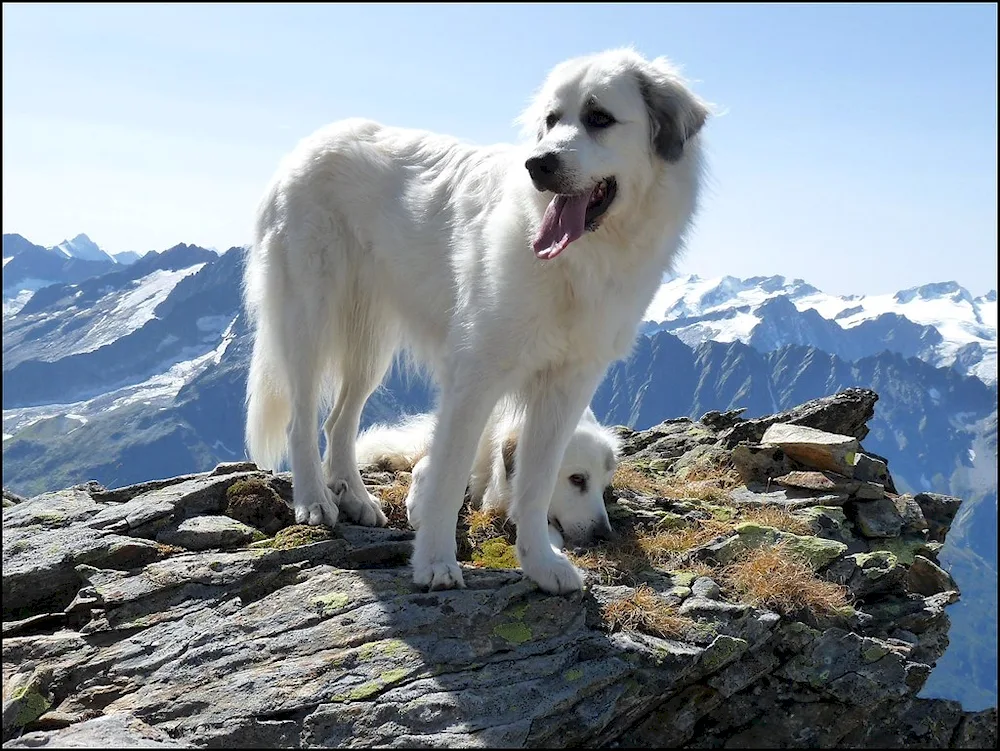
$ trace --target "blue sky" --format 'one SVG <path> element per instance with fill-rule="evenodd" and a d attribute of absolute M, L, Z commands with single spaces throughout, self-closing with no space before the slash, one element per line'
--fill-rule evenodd
<path fill-rule="evenodd" d="M 351 115 L 444 132 L 481 144 L 517 138 L 513 120 L 553 64 L 568 57 L 631 43 L 647 56 L 666 55 L 682 66 L 699 94 L 723 110 L 706 128 L 712 174 L 698 224 L 677 271 L 705 276 L 778 274 L 800 277 L 831 293 L 877 293 L 953 278 L 978 295 L 997 285 L 997 11 L 994 5 L 312 5 L 17 5 L 3 4 L 3 229 L 48 246 L 84 231 L 108 251 L 161 249 L 183 241 L 222 249 L 249 241 L 254 207 L 278 161 L 298 140 L 322 124 Z"/>

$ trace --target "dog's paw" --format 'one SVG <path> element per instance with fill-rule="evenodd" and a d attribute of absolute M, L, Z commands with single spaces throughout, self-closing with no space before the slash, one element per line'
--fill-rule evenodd
<path fill-rule="evenodd" d="M 457 562 L 445 562 L 437 561 L 424 564 L 413 563 L 413 580 L 416 585 L 427 588 L 432 591 L 446 589 L 465 588 L 464 579 L 460 567 Z"/>
<path fill-rule="evenodd" d="M 522 570 L 526 576 L 535 582 L 543 591 L 553 594 L 564 594 L 580 591 L 583 586 L 583 579 L 580 573 L 564 555 L 557 553 L 549 544 L 548 555 L 544 553 L 532 556 L 523 555 L 519 554 Z"/>
<path fill-rule="evenodd" d="M 338 499 L 339 506 L 350 519 L 358 524 L 365 526 L 374 526 L 383 527 L 387 525 L 387 519 L 382 510 L 380 501 L 366 491 L 361 495 L 351 490 L 347 482 L 343 480 L 338 480 L 331 484 L 331 488 Z"/>
<path fill-rule="evenodd" d="M 339 515 L 339 510 L 336 495 L 332 489 L 321 485 L 317 490 L 310 494 L 293 492 L 293 500 L 296 523 L 312 525 L 326 524 L 332 528 L 336 525 Z"/>
<path fill-rule="evenodd" d="M 421 516 L 420 509 L 421 505 L 417 498 L 416 490 L 422 480 L 422 476 L 427 472 L 429 465 L 429 457 L 425 456 L 415 465 L 412 471 L 410 488 L 405 501 L 406 511 L 409 524 L 415 530 L 419 528 Z"/>

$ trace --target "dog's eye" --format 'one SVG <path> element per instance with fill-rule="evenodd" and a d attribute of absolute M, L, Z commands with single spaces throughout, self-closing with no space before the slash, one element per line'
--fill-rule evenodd
<path fill-rule="evenodd" d="M 558 123 L 559 119 L 559 114 L 554 112 L 553 113 L 549 113 L 545 120 L 546 128 L 551 129 L 554 125 Z"/>
<path fill-rule="evenodd" d="M 586 475 L 577 473 L 569 476 L 569 482 L 576 487 L 582 492 L 586 492 L 588 483 L 588 479 Z"/>
<path fill-rule="evenodd" d="M 613 116 L 605 110 L 599 109 L 592 109 L 584 115 L 584 123 L 588 128 L 599 129 L 604 129 L 609 127 L 617 122 Z"/>

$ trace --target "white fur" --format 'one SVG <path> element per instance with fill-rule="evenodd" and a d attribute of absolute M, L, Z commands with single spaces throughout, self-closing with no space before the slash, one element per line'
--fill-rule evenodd
<path fill-rule="evenodd" d="M 612 533 L 604 501 L 604 489 L 610 485 L 617 463 L 620 441 L 613 432 L 601 425 L 588 406 L 570 439 L 561 464 L 548 511 L 550 537 L 559 548 L 567 541 L 583 544 L 595 537 L 608 538 Z M 523 412 L 510 409 L 496 411 L 481 439 L 473 465 L 469 487 L 470 500 L 474 508 L 492 508 L 503 511 L 510 511 L 513 490 L 505 454 L 517 444 L 523 425 Z M 395 471 L 412 469 L 427 455 L 432 441 L 435 422 L 433 413 L 409 417 L 395 425 L 374 425 L 364 431 L 357 440 L 357 459 L 360 464 L 380 464 Z M 580 488 L 573 479 L 583 478 L 585 486 Z"/>
<path fill-rule="evenodd" d="M 412 485 L 407 509 L 420 519 L 412 559 L 415 583 L 435 589 L 465 585 L 456 557 L 456 520 L 480 438 L 497 401 L 507 395 L 526 412 L 517 452 L 511 516 L 518 525 L 517 552 L 524 573 L 548 592 L 570 592 L 582 586 L 580 573 L 548 543 L 546 516 L 566 446 L 609 362 L 629 353 L 641 315 L 680 248 L 696 206 L 702 163 L 699 129 L 708 112 L 664 60 L 647 61 L 629 49 L 563 62 L 549 75 L 525 116 L 537 134 L 536 144 L 476 148 L 449 137 L 352 120 L 335 123 L 304 139 L 280 166 L 260 206 L 245 278 L 245 304 L 257 329 L 248 385 L 247 443 L 253 460 L 264 467 L 276 466 L 288 449 L 298 521 L 335 524 L 341 510 L 364 524 L 385 524 L 383 512 L 364 488 L 356 463 L 355 442 L 363 405 L 402 345 L 431 372 L 442 389 L 432 444 Z M 599 225 L 550 262 L 538 259 L 531 247 L 552 194 L 535 190 L 524 164 L 528 156 L 554 150 L 565 164 L 564 184 L 575 190 L 615 176 L 619 194 Z M 618 123 L 595 134 L 577 116 L 594 99 L 614 115 Z M 325 423 L 326 455 L 320 460 L 315 417 L 321 398 L 330 394 L 334 405 Z M 562 114 L 555 128 L 543 122 L 553 110 Z"/>

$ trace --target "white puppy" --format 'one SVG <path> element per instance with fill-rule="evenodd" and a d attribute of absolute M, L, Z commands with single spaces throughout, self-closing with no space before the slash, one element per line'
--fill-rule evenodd
<path fill-rule="evenodd" d="M 612 431 L 600 425 L 589 406 L 571 437 L 563 459 L 548 510 L 549 533 L 554 545 L 561 548 L 565 542 L 580 544 L 613 537 L 604 501 L 604 489 L 610 485 L 617 463 L 620 441 Z M 523 413 L 509 408 L 496 412 L 481 439 L 473 465 L 469 487 L 470 500 L 474 508 L 488 508 L 509 512 L 512 498 L 512 479 L 516 472 L 515 456 L 517 443 L 523 426 Z M 356 449 L 358 462 L 362 464 L 381 464 L 394 470 L 413 469 L 416 474 L 421 474 L 427 463 L 419 464 L 427 454 L 433 437 L 435 418 L 433 414 L 410 416 L 397 425 L 372 425 L 359 436 Z M 418 515 L 412 509 L 409 515 L 414 522 Z"/>
<path fill-rule="evenodd" d="M 356 464 L 355 445 L 362 407 L 402 346 L 429 369 L 441 388 L 436 428 L 426 463 L 412 484 L 408 506 L 421 514 L 411 562 L 415 583 L 432 589 L 465 586 L 456 555 L 456 521 L 481 435 L 498 400 L 507 395 L 526 411 L 516 458 L 511 516 L 518 526 L 516 550 L 524 573 L 548 592 L 571 592 L 583 586 L 579 571 L 549 544 L 547 515 L 565 448 L 609 362 L 629 354 L 640 318 L 679 249 L 695 212 L 702 169 L 701 129 L 709 112 L 664 59 L 649 61 L 631 50 L 617 50 L 568 61 L 554 68 L 522 118 L 533 142 L 518 146 L 475 147 L 445 136 L 352 119 L 328 126 L 302 141 L 281 164 L 260 205 L 245 276 L 245 301 L 256 331 L 248 383 L 247 441 L 251 456 L 260 466 L 274 467 L 289 452 L 298 521 L 335 524 L 341 510 L 365 525 L 386 522 L 377 501 L 366 492 Z M 319 400 L 329 393 L 334 405 L 325 423 L 326 455 L 321 462 L 316 432 Z"/>

